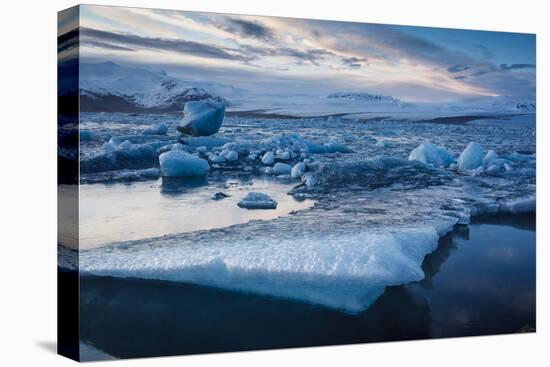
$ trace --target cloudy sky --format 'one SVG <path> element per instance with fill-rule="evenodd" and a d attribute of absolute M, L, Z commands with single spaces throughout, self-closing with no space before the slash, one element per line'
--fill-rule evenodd
<path fill-rule="evenodd" d="M 336 91 L 360 91 L 391 95 L 407 101 L 449 101 L 488 96 L 509 96 L 522 99 L 533 99 L 535 94 L 535 35 L 459 30 L 267 17 L 97 6 L 80 6 L 80 55 L 84 62 L 113 61 L 122 64 L 166 71 L 171 74 L 191 79 L 210 80 L 263 92 L 295 92 L 320 95 Z"/>

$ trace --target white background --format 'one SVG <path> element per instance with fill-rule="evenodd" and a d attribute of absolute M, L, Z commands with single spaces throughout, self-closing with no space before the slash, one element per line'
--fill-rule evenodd
<path fill-rule="evenodd" d="M 41 1 L 7 0 L 1 9 L 0 124 L 1 173 L 0 206 L 2 215 L 0 225 L 0 366 L 74 365 L 74 363 L 55 354 L 56 326 L 56 33 L 57 11 L 75 5 L 73 1 Z M 548 200 L 548 190 L 549 129 L 548 112 L 549 18 L 543 1 L 518 0 L 508 1 L 456 0 L 452 1 L 396 0 L 379 1 L 357 0 L 320 1 L 271 0 L 124 1 L 95 1 L 102 4 L 181 9 L 385 23 L 537 33 L 537 159 L 538 163 L 537 298 L 537 334 L 483 337 L 298 349 L 278 351 L 234 353 L 200 356 L 147 359 L 102 363 L 106 366 L 223 366 L 336 365 L 394 365 L 398 364 L 430 366 L 497 366 L 548 365 L 549 359 L 549 259 Z"/>

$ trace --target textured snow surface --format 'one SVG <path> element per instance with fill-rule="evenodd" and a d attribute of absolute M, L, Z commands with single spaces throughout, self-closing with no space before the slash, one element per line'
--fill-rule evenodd
<path fill-rule="evenodd" d="M 339 234 L 313 234 L 297 242 L 295 238 L 282 233 L 257 237 L 225 240 L 221 237 L 205 243 L 203 237 L 196 243 L 182 239 L 178 240 L 172 239 L 162 246 L 135 245 L 129 250 L 113 248 L 82 252 L 80 256 L 80 272 L 121 277 L 134 277 L 175 281 L 181 281 L 277 296 L 315 303 L 352 312 L 358 312 L 369 306 L 383 291 L 385 286 L 401 284 L 422 279 L 424 275 L 420 265 L 425 255 L 435 249 L 439 235 L 433 227 L 402 229 L 394 233 L 384 230 L 349 233 L 343 236 Z"/>

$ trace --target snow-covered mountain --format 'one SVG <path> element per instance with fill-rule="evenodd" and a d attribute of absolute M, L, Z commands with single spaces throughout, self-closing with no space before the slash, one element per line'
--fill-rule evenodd
<path fill-rule="evenodd" d="M 492 107 L 496 110 L 504 111 L 519 112 L 536 112 L 536 103 L 531 101 L 522 101 L 508 100 L 506 101 L 497 101 L 492 103 Z"/>
<path fill-rule="evenodd" d="M 386 103 L 399 104 L 400 100 L 396 98 L 389 96 L 373 94 L 361 92 L 338 92 L 327 95 L 327 98 L 332 99 L 359 101 L 378 103 Z"/>
<path fill-rule="evenodd" d="M 169 112 L 182 111 L 185 103 L 189 101 L 212 99 L 228 106 L 231 104 L 229 98 L 240 95 L 246 91 L 218 83 L 190 81 L 170 76 L 165 72 L 158 72 L 145 69 L 121 66 L 112 62 L 93 64 L 81 63 L 80 68 L 80 101 L 81 111 L 136 112 Z"/>
<path fill-rule="evenodd" d="M 188 80 L 167 74 L 166 72 L 121 65 L 111 62 L 101 63 L 81 63 L 79 67 L 80 103 L 80 110 L 86 112 L 126 112 L 135 113 L 182 112 L 186 102 L 209 99 L 225 104 L 229 111 L 263 110 L 267 113 L 287 114 L 295 116 L 314 116 L 344 113 L 365 113 L 374 112 L 400 115 L 404 113 L 428 115 L 507 113 L 536 113 L 536 105 L 534 101 L 524 101 L 505 96 L 479 98 L 450 103 L 422 103 L 404 102 L 395 97 L 380 94 L 363 92 L 335 92 L 324 96 L 299 94 L 294 92 L 278 93 L 260 93 L 216 82 Z M 60 98 L 63 99 L 63 86 L 60 86 Z"/>

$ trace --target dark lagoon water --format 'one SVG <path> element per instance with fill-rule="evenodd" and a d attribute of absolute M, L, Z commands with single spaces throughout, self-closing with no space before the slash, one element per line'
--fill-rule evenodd
<path fill-rule="evenodd" d="M 359 314 L 351 314 L 306 303 L 182 283 L 92 276 L 81 276 L 80 337 L 86 348 L 81 348 L 81 360 L 96 360 L 110 357 L 123 358 L 297 347 L 372 342 L 512 333 L 536 331 L 536 241 L 534 216 L 492 216 L 475 219 L 469 226 L 456 226 L 455 230 L 440 239 L 438 248 L 424 259 L 423 268 L 426 275 L 424 280 L 406 285 L 387 288 L 383 295 L 367 310 Z"/>

